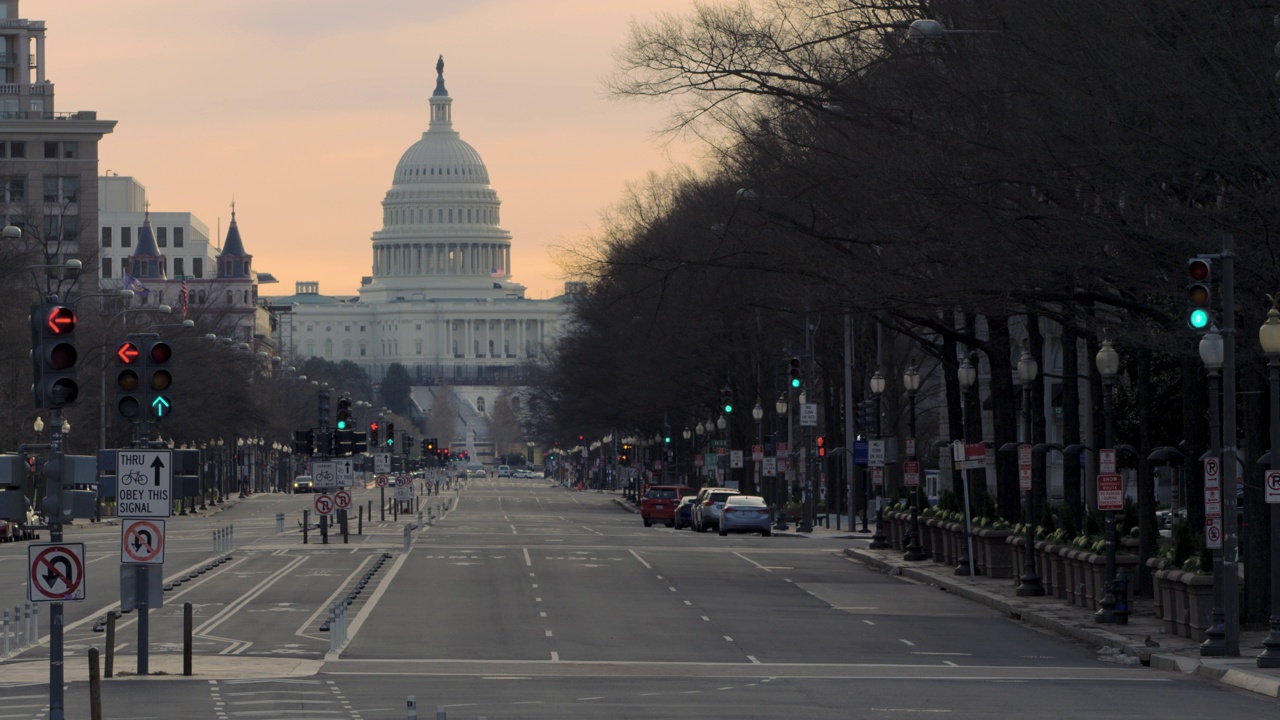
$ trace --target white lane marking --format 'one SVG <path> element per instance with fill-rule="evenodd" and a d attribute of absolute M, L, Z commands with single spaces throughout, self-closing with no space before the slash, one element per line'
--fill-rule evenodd
<path fill-rule="evenodd" d="M 511 525 L 512 534 L 518 534 L 518 533 L 515 526 L 513 525 Z"/>
<path fill-rule="evenodd" d="M 709 617 L 704 615 L 705 616 L 701 616 L 701 619 L 705 621 L 710 621 L 710 619 Z"/>
<path fill-rule="evenodd" d="M 604 536 L 604 533 L 597 531 L 593 530 L 593 529 L 586 526 L 582 526 L 582 528 L 590 532 L 592 532 L 600 536 Z"/>
<path fill-rule="evenodd" d="M 754 565 L 759 569 L 763 570 L 767 572 L 772 572 L 772 569 L 764 566 L 757 562 L 745 556 L 739 552 L 735 551 L 733 554 L 746 561 Z"/>
<path fill-rule="evenodd" d="M 947 660 L 942 662 L 946 665 L 953 667 L 958 667 L 960 666 L 956 663 L 952 661 Z"/>
<path fill-rule="evenodd" d="M 551 661 L 556 662 L 560 660 L 558 653 L 559 652 L 553 651 L 551 653 Z"/>
<path fill-rule="evenodd" d="M 652 569 L 652 566 L 641 557 L 637 552 L 633 549 L 629 551 L 646 569 Z"/>
<path fill-rule="evenodd" d="M 916 645 L 912 642 L 905 639 L 900 639 L 900 643 L 901 642 L 909 646 L 914 646 Z"/>
<path fill-rule="evenodd" d="M 536 597 L 535 600 L 535 602 L 542 602 L 542 598 L 538 597 Z"/>
<path fill-rule="evenodd" d="M 533 589 L 537 589 L 538 588 L 538 584 L 535 583 L 531 585 Z"/>
<path fill-rule="evenodd" d="M 664 576 L 658 575 L 657 574 L 656 579 L 661 580 L 665 579 L 662 577 Z"/>
<path fill-rule="evenodd" d="M 545 636 L 548 637 L 552 637 L 552 631 L 550 630 L 545 630 Z"/>
<path fill-rule="evenodd" d="M 733 641 L 732 637 L 725 635 L 727 636 L 723 636 L 726 641 L 729 642 L 733 642 Z"/>
<path fill-rule="evenodd" d="M 930 656 L 958 656 L 971 657 L 972 653 L 952 652 L 936 652 L 914 651 L 910 654 Z"/>
<path fill-rule="evenodd" d="M 687 600 L 685 600 L 684 603 L 689 606 L 691 606 L 692 605 L 691 601 Z"/>
<path fill-rule="evenodd" d="M 748 654 L 748 659 L 754 664 L 761 664 L 759 660 L 754 656 Z M 752 683 L 747 686 L 752 686 L 756 685 L 756 683 Z"/>
<path fill-rule="evenodd" d="M 677 592 L 676 588 L 669 586 L 669 590 L 672 592 Z"/>
<path fill-rule="evenodd" d="M 525 561 L 527 567 L 531 567 L 532 565 L 530 554 L 527 547 L 523 548 L 523 552 Z"/>
<path fill-rule="evenodd" d="M 541 617 L 545 618 L 547 615 L 545 611 L 540 611 L 539 613 L 540 617 Z"/>
<path fill-rule="evenodd" d="M 875 622 L 869 620 L 865 620 L 864 618 L 863 622 L 866 624 L 874 626 L 875 624 Z"/>
<path fill-rule="evenodd" d="M 594 697 L 589 697 L 577 698 L 578 701 L 586 701 L 599 700 L 604 699 L 604 696 L 592 696 Z"/>

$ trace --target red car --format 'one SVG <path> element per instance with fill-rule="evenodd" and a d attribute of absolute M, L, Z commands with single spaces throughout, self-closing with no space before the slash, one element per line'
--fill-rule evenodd
<path fill-rule="evenodd" d="M 640 513 L 645 527 L 650 527 L 655 521 L 664 523 L 668 527 L 674 526 L 676 508 L 681 498 L 687 495 L 693 495 L 697 493 L 697 489 L 685 486 L 663 485 L 655 485 L 649 487 L 641 501 Z"/>

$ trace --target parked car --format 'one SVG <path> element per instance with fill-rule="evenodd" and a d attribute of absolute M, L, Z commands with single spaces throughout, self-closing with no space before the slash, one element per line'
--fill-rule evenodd
<path fill-rule="evenodd" d="M 725 499 L 722 510 L 718 530 L 720 536 L 724 536 L 731 532 L 758 532 L 765 537 L 771 536 L 771 511 L 765 500 L 761 496 L 739 495 L 731 495 Z"/>
<path fill-rule="evenodd" d="M 506 465 L 499 465 L 497 469 L 497 476 L 501 478 L 502 477 L 512 477 L 512 471 L 510 466 Z"/>
<path fill-rule="evenodd" d="M 705 487 L 698 493 L 693 513 L 693 529 L 697 532 L 705 532 L 713 528 L 719 529 L 720 519 L 725 500 L 730 496 L 740 494 L 737 490 L 717 487 Z"/>
<path fill-rule="evenodd" d="M 467 477 L 476 478 L 483 478 L 487 477 L 487 473 L 483 465 L 479 463 L 473 463 L 468 465 L 465 472 Z"/>
<path fill-rule="evenodd" d="M 530 478 L 533 476 L 529 470 L 521 468 L 513 471 L 512 476 L 515 478 Z"/>
<path fill-rule="evenodd" d="M 691 487 L 668 485 L 655 485 L 649 487 L 641 500 L 640 513 L 645 527 L 650 527 L 655 521 L 663 523 L 669 527 L 674 526 L 675 510 L 681 498 L 696 493 L 696 489 Z"/>
<path fill-rule="evenodd" d="M 696 501 L 696 495 L 687 495 L 681 499 L 677 506 L 673 520 L 673 525 L 674 529 L 679 530 L 687 527 L 692 528 L 692 517 L 694 505 Z"/>
<path fill-rule="evenodd" d="M 292 491 L 295 493 L 309 493 L 313 492 L 313 476 L 305 475 L 296 476 L 292 484 Z"/>

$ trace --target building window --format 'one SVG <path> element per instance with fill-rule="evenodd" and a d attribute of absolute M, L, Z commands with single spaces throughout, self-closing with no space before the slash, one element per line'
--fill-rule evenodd
<path fill-rule="evenodd" d="M 359 354 L 361 357 L 365 357 L 367 353 L 367 343 L 363 341 L 359 343 Z"/>
<path fill-rule="evenodd" d="M 196 293 L 197 299 L 197 304 L 204 305 L 206 301 L 206 291 L 200 290 Z"/>
<path fill-rule="evenodd" d="M 64 177 L 52 176 L 45 176 L 44 181 L 44 203 L 78 203 L 79 177 L 70 176 Z"/>
<path fill-rule="evenodd" d="M 415 354 L 421 356 L 423 353 L 423 341 L 420 339 L 415 339 Z"/>
<path fill-rule="evenodd" d="M 168 229 L 165 227 L 156 227 L 156 238 L 158 247 L 164 248 L 167 247 L 168 239 Z"/>
<path fill-rule="evenodd" d="M 192 272 L 194 277 L 198 279 L 203 278 L 203 258 L 195 257 L 197 258 L 193 258 Z"/>
<path fill-rule="evenodd" d="M 352 357 L 353 343 L 349 341 L 343 343 L 344 349 L 344 357 L 348 358 Z"/>
<path fill-rule="evenodd" d="M 184 248 L 184 227 L 173 227 L 173 248 Z"/>
<path fill-rule="evenodd" d="M 110 279 L 112 276 L 112 259 L 105 257 L 101 259 L 102 265 L 102 272 L 101 277 L 104 279 Z"/>
<path fill-rule="evenodd" d="M 226 301 L 227 305 L 232 305 L 234 301 L 232 291 L 228 290 L 226 293 Z"/>
<path fill-rule="evenodd" d="M 173 258 L 173 276 L 176 278 L 181 278 L 185 277 L 184 266 L 184 258 Z"/>
<path fill-rule="evenodd" d="M 69 241 L 74 239 L 79 230 L 78 223 L 78 215 L 44 215 L 44 239 L 47 241 L 56 239 Z"/>
<path fill-rule="evenodd" d="M 422 325 L 421 323 L 417 323 L 415 327 L 415 328 L 417 331 L 421 331 L 422 329 Z"/>
<path fill-rule="evenodd" d="M 327 357 L 331 357 L 333 354 L 333 341 L 330 339 L 326 339 L 324 343 L 324 355 Z"/>
<path fill-rule="evenodd" d="M 7 193 L 7 201 L 11 203 L 22 203 L 26 202 L 26 177 L 12 177 L 7 179 L 5 186 Z"/>
<path fill-rule="evenodd" d="M 314 356 L 314 343 L 310 341 L 305 343 L 305 354 L 308 356 Z"/>
<path fill-rule="evenodd" d="M 132 227 L 120 227 L 120 247 L 125 248 L 131 247 L 132 241 Z"/>
<path fill-rule="evenodd" d="M 481 413 L 485 413 L 485 401 L 484 397 L 477 397 L 476 406 L 477 412 Z"/>
<path fill-rule="evenodd" d="M 56 203 L 58 196 L 58 178 L 55 176 L 45 176 L 44 181 L 43 203 Z"/>
<path fill-rule="evenodd" d="M 58 142 L 44 142 L 44 159 L 58 159 Z"/>
<path fill-rule="evenodd" d="M 78 150 L 78 142 L 74 141 L 64 141 L 62 145 L 63 150 L 62 157 L 65 159 L 78 159 L 79 155 Z"/>
<path fill-rule="evenodd" d="M 112 228 L 109 226 L 104 226 L 101 230 L 102 236 L 101 238 L 102 248 L 108 248 L 112 247 Z M 104 275 L 104 277 L 111 277 L 108 275 Z"/>
<path fill-rule="evenodd" d="M 10 153 L 10 157 L 15 158 L 26 158 L 25 147 L 25 142 L 10 142 L 9 145 Z"/>
<path fill-rule="evenodd" d="M 129 268 L 129 258 L 121 258 L 120 260 L 121 276 L 128 274 Z"/>

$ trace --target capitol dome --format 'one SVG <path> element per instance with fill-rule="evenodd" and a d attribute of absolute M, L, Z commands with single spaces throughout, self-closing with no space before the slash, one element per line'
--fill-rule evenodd
<path fill-rule="evenodd" d="M 427 131 L 403 153 L 396 167 L 392 183 L 383 200 L 383 227 L 373 234 L 374 263 L 371 283 L 361 290 L 362 296 L 380 300 L 404 297 L 522 297 L 523 287 L 511 281 L 511 235 L 500 226 L 500 199 L 489 183 L 489 174 L 480 154 L 453 129 L 451 114 L 452 100 L 445 87 L 443 57 L 436 63 L 437 79 L 430 101 L 430 119 Z"/>

